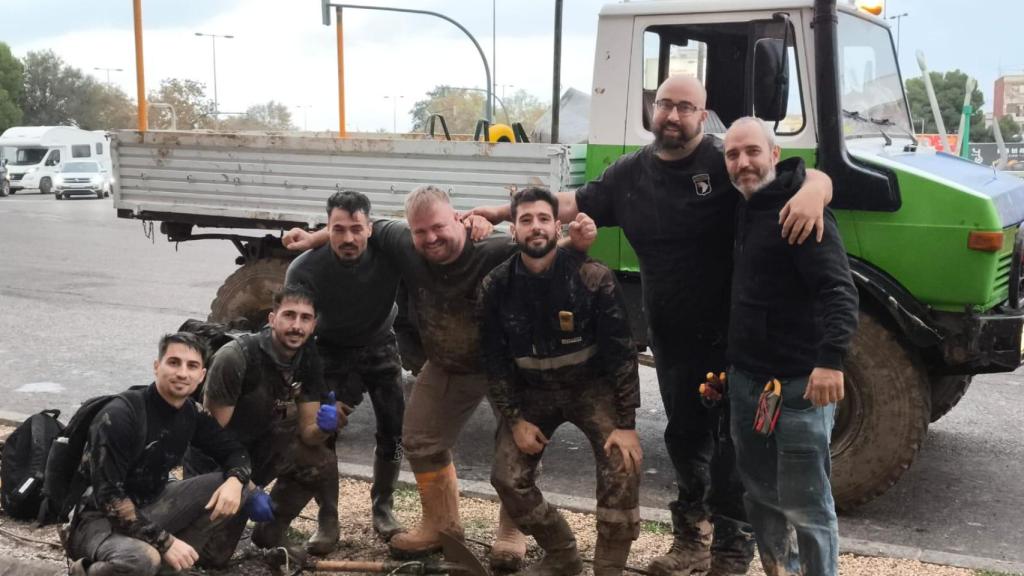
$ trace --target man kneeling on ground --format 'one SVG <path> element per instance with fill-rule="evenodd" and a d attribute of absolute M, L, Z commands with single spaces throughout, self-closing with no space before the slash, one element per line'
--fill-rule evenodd
<path fill-rule="evenodd" d="M 489 400 L 501 413 L 491 480 L 508 512 L 523 532 L 532 535 L 547 554 L 541 562 L 527 570 L 528 575 L 568 576 L 583 571 L 573 534 L 562 515 L 545 500 L 536 485 L 538 467 L 550 437 L 563 422 L 571 422 L 585 434 L 593 447 L 597 468 L 597 515 L 598 537 L 593 567 L 595 576 L 620 576 L 633 542 L 639 535 L 639 468 L 643 456 L 635 426 L 635 412 L 640 404 L 638 365 L 624 298 L 611 270 L 575 250 L 556 248 L 560 229 L 557 199 L 546 189 L 528 188 L 516 193 L 511 204 L 513 232 L 521 251 L 496 267 L 481 283 L 482 353 L 490 384 Z"/>
<path fill-rule="evenodd" d="M 237 514 L 245 498 L 250 475 L 250 460 L 243 446 L 189 398 L 204 377 L 205 346 L 191 333 L 165 335 L 160 341 L 158 358 L 154 363 L 155 382 L 147 388 L 127 391 L 104 406 L 93 419 L 79 475 L 88 486 L 64 533 L 68 556 L 76 561 L 70 573 L 80 576 L 153 576 L 163 567 L 173 570 L 187 570 L 197 563 L 218 567 L 229 561 L 246 520 L 245 514 Z M 180 464 L 189 444 L 199 447 L 226 470 L 168 484 L 169 472 Z"/>
<path fill-rule="evenodd" d="M 769 575 L 835 576 L 838 562 L 838 527 L 830 484 L 830 440 L 836 405 L 844 396 L 842 360 L 857 324 L 858 296 L 850 274 L 847 256 L 833 215 L 826 209 L 824 241 L 790 245 L 782 235 L 777 212 L 802 185 L 805 173 L 802 159 L 793 158 L 777 164 L 780 155 L 771 127 L 755 117 L 737 119 L 725 135 L 725 159 L 730 178 L 746 200 L 739 210 L 735 242 L 728 352 L 731 367 L 727 384 L 732 416 L 731 433 L 736 449 L 738 470 L 746 491 L 745 503 L 765 572 Z M 781 385 L 780 410 L 776 425 L 770 402 L 761 402 L 762 396 L 776 391 L 776 382 Z M 789 535 L 789 526 L 796 530 L 796 549 Z"/>

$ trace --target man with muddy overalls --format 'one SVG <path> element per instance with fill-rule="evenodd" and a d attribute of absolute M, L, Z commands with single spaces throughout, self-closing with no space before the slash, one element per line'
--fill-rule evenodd
<path fill-rule="evenodd" d="M 337 465 L 333 453 L 326 445 L 344 419 L 324 388 L 321 363 L 311 337 L 316 327 L 316 310 L 312 293 L 299 285 L 287 285 L 273 297 L 273 309 L 268 318 L 268 324 L 258 333 L 240 335 L 217 351 L 212 361 L 203 393 L 205 407 L 220 425 L 233 432 L 251 454 L 253 465 L 252 481 L 260 488 L 277 478 L 269 498 L 259 489 L 252 499 L 260 512 L 255 519 L 260 521 L 252 533 L 252 542 L 263 549 L 287 545 L 286 529 L 314 495 L 334 479 L 334 503 L 337 499 Z M 337 523 L 321 525 L 315 538 L 337 538 Z M 192 460 L 190 451 L 189 468 L 201 469 L 201 464 Z"/>
<path fill-rule="evenodd" d="M 189 570 L 193 565 L 222 566 L 229 560 L 244 526 L 249 507 L 247 486 L 252 468 L 245 448 L 206 413 L 201 412 L 190 397 L 205 376 L 205 345 L 192 333 L 166 334 L 160 341 L 158 358 L 154 363 L 154 384 L 129 390 L 107 402 L 93 418 L 77 481 L 86 489 L 61 535 L 69 558 L 75 561 L 69 572 L 76 576 L 154 576 L 160 569 Z M 170 470 L 180 465 L 187 447 L 198 446 L 224 470 L 169 483 Z"/>
<path fill-rule="evenodd" d="M 545 188 L 527 188 L 518 192 L 511 201 L 513 233 L 521 251 L 494 269 L 481 283 L 480 309 L 483 362 L 489 378 L 489 400 L 501 413 L 491 478 L 504 506 L 523 532 L 533 535 L 547 555 L 525 573 L 534 576 L 563 576 L 581 573 L 582 565 L 572 531 L 559 512 L 546 501 L 535 483 L 541 458 L 554 430 L 569 421 L 584 433 L 593 447 L 597 469 L 597 543 L 593 567 L 595 576 L 620 576 L 633 542 L 639 535 L 639 474 L 642 452 L 635 426 L 635 411 L 641 405 L 637 357 L 623 295 L 611 270 L 579 252 L 556 247 L 560 231 L 556 198 Z"/>

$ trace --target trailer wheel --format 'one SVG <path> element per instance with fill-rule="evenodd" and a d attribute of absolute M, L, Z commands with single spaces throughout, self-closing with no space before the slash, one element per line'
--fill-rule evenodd
<path fill-rule="evenodd" d="M 51 179 L 47 177 L 40 180 L 39 187 L 41 194 L 47 194 L 51 193 L 52 187 L 52 183 Z"/>
<path fill-rule="evenodd" d="M 282 288 L 289 261 L 277 259 L 261 259 L 244 265 L 229 276 L 218 290 L 216 297 L 211 304 L 210 321 L 226 323 L 242 318 L 248 320 L 251 329 L 256 329 L 266 323 L 268 315 L 272 308 L 272 294 Z"/>
<path fill-rule="evenodd" d="M 950 375 L 948 376 L 939 376 L 931 378 L 931 408 L 930 421 L 934 423 L 944 416 L 957 405 L 965 394 L 972 381 L 973 375 Z"/>
<path fill-rule="evenodd" d="M 858 328 L 845 361 L 845 398 L 838 408 L 832 439 L 832 488 L 837 507 L 846 510 L 862 505 L 888 490 L 911 465 L 925 437 L 931 413 L 927 375 L 911 352 L 880 321 L 861 311 Z"/>

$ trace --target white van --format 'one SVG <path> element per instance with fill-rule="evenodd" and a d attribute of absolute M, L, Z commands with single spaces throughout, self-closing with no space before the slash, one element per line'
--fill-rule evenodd
<path fill-rule="evenodd" d="M 111 177 L 111 160 L 108 137 L 104 131 L 90 131 L 68 126 L 43 126 L 39 127 L 11 127 L 0 136 L 0 149 L 4 150 L 10 182 L 10 192 L 14 193 L 20 190 L 38 190 L 45 195 L 52 192 L 56 176 L 60 171 L 64 162 L 89 159 L 98 163 L 108 179 Z"/>

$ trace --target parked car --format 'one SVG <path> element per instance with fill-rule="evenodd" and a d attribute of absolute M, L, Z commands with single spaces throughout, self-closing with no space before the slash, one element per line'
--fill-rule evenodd
<path fill-rule="evenodd" d="M 57 200 L 65 199 L 75 195 L 94 195 L 98 198 L 109 197 L 111 188 L 111 181 L 110 174 L 101 167 L 99 163 L 92 161 L 72 161 L 64 163 L 61 169 L 54 178 L 54 193 Z"/>

